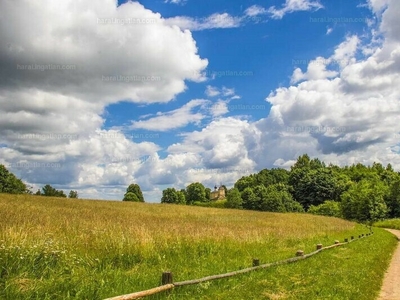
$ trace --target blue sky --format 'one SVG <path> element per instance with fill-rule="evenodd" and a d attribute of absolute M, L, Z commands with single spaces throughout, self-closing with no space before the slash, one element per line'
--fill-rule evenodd
<path fill-rule="evenodd" d="M 188 0 L 121 2 L 100 0 L 95 3 L 77 3 L 71 0 L 55 6 L 48 0 L 22 4 L 7 0 L 0 4 L 1 39 L 0 58 L 0 161 L 35 189 L 49 183 L 64 190 L 77 189 L 81 197 L 119 200 L 128 185 L 134 182 L 140 185 L 148 202 L 159 202 L 162 190 L 167 187 L 182 188 L 197 180 L 209 187 L 222 183 L 230 186 L 243 175 L 274 167 L 290 168 L 298 156 L 304 153 L 338 165 L 379 162 L 392 165 L 400 171 L 398 114 L 400 110 L 399 74 L 400 70 L 400 33 L 396 12 L 400 5 L 394 0 L 327 1 L 321 0 L 231 1 L 199 1 Z"/>
<path fill-rule="evenodd" d="M 253 121 L 268 116 L 270 106 L 265 100 L 266 96 L 279 86 L 286 86 L 290 84 L 290 75 L 296 67 L 305 71 L 309 62 L 317 56 L 330 56 L 346 35 L 361 33 L 368 28 L 365 19 L 374 17 L 371 11 L 358 0 L 350 4 L 342 0 L 333 4 L 329 1 L 321 2 L 314 1 L 315 7 L 304 11 L 300 10 L 287 13 L 284 17 L 276 19 L 267 10 L 273 6 L 281 9 L 285 7 L 284 1 L 270 1 L 266 7 L 265 1 L 252 1 L 245 4 L 239 1 L 203 1 L 201 5 L 194 1 L 182 1 L 175 3 L 164 1 L 138 1 L 147 8 L 159 13 L 166 18 L 182 17 L 203 22 L 215 14 L 215 19 L 228 23 L 232 20 L 237 19 L 226 28 L 194 29 L 192 33 L 197 46 L 200 57 L 208 59 L 208 65 L 204 73 L 208 79 L 200 83 L 187 82 L 187 89 L 166 104 L 156 104 L 144 106 L 128 102 L 113 104 L 106 108 L 107 114 L 104 128 L 108 129 L 114 126 L 125 126 L 133 120 L 152 115 L 156 112 L 165 113 L 179 108 L 191 100 L 202 98 L 216 101 L 218 97 L 207 97 L 206 91 L 208 85 L 217 88 L 226 87 L 234 90 L 238 98 L 231 102 L 231 110 L 225 116 L 245 116 Z M 158 135 L 157 142 L 163 149 L 180 140 L 179 133 L 199 129 L 211 120 L 206 119 L 196 126 L 188 125 Z M 143 136 L 159 130 L 146 131 L 144 127 L 127 133 Z M 346 18 L 363 19 L 363 21 L 335 22 L 329 18 Z M 325 18 L 326 23 L 312 22 L 310 18 Z M 164 151 L 160 151 L 161 156 L 168 155 Z M 120 6 L 127 1 L 119 1 Z M 254 15 L 249 14 L 252 8 Z"/>

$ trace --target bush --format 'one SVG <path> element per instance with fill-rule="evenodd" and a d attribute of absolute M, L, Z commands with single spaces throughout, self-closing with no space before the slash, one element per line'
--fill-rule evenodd
<path fill-rule="evenodd" d="M 340 203 L 330 200 L 328 200 L 323 203 L 317 206 L 311 205 L 308 211 L 309 213 L 314 214 L 326 216 L 338 217 L 342 217 Z"/>
<path fill-rule="evenodd" d="M 226 208 L 227 202 L 227 200 L 225 199 L 223 200 L 219 200 L 210 202 L 210 207 L 217 208 Z"/>

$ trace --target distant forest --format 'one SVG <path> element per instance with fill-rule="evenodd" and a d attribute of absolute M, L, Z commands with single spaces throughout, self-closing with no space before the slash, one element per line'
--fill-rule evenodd
<path fill-rule="evenodd" d="M 338 217 L 363 222 L 374 221 L 382 219 L 400 217 L 400 173 L 394 171 L 390 163 L 385 167 L 379 163 L 375 163 L 371 166 L 366 166 L 360 163 L 342 167 L 331 164 L 327 166 L 317 158 L 311 159 L 306 153 L 298 158 L 296 163 L 291 167 L 290 171 L 281 168 L 265 169 L 255 174 L 241 177 L 232 188 L 226 191 L 226 200 L 210 201 L 210 189 L 205 188 L 200 182 L 189 184 L 186 189 L 177 190 L 173 188 L 164 189 L 161 201 L 163 203 L 169 203 L 242 209 L 275 212 L 307 212 L 315 214 Z"/>

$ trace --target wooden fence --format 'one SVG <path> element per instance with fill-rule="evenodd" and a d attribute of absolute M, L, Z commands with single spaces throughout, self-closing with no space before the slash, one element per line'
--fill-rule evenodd
<path fill-rule="evenodd" d="M 178 282 L 173 282 L 173 274 L 170 272 L 163 272 L 161 278 L 162 285 L 151 289 L 133 293 L 114 297 L 105 299 L 106 300 L 126 300 L 137 299 L 172 289 L 176 287 L 188 285 L 197 284 L 208 281 L 230 277 L 260 269 L 268 268 L 274 266 L 286 264 L 309 258 L 309 257 L 313 256 L 322 251 L 344 245 L 357 240 L 353 235 L 350 239 L 344 239 L 344 242 L 335 241 L 334 244 L 325 247 L 321 244 L 316 245 L 316 251 L 306 254 L 302 250 L 298 250 L 295 257 L 280 261 L 260 265 L 258 259 L 253 259 L 253 266 L 251 267 L 232 272 L 204 277 L 199 279 L 189 280 Z M 373 234 L 372 230 L 370 233 L 358 235 L 358 239 L 364 238 Z"/>

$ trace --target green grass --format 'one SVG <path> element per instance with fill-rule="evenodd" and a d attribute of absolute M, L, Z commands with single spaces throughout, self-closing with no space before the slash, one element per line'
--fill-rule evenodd
<path fill-rule="evenodd" d="M 306 300 L 311 299 L 349 299 L 372 300 L 377 298 L 386 268 L 390 259 L 390 255 L 397 243 L 395 238 L 391 234 L 381 230 L 377 230 L 374 235 L 335 249 L 326 250 L 308 259 L 291 264 L 274 267 L 263 270 L 259 270 L 227 279 L 214 281 L 198 286 L 190 286 L 177 288 L 171 293 L 149 297 L 148 299 L 255 299 L 291 299 L 295 300 L 302 299 Z"/>
<path fill-rule="evenodd" d="M 173 271 L 175 281 L 179 281 L 228 272 L 251 266 L 252 258 L 259 258 L 262 264 L 292 257 L 299 248 L 307 253 L 313 251 L 317 243 L 329 245 L 338 240 L 368 232 L 365 226 L 355 224 L 344 220 L 306 214 L 283 214 L 169 205 L 103 201 L 88 201 L 21 195 L 10 195 L 0 194 L 0 299 L 100 299 L 159 286 L 162 271 Z M 329 250 L 307 260 L 292 264 L 254 272 L 236 277 L 187 287 L 176 288 L 172 293 L 157 295 L 151 299 L 309 299 L 373 299 L 379 290 L 384 271 L 397 241 L 388 232 L 378 229 L 374 235 L 340 248 Z"/>
<path fill-rule="evenodd" d="M 396 229 L 400 230 L 400 219 L 389 219 L 387 220 L 381 221 L 374 223 L 374 226 L 377 227 L 385 228 Z"/>

